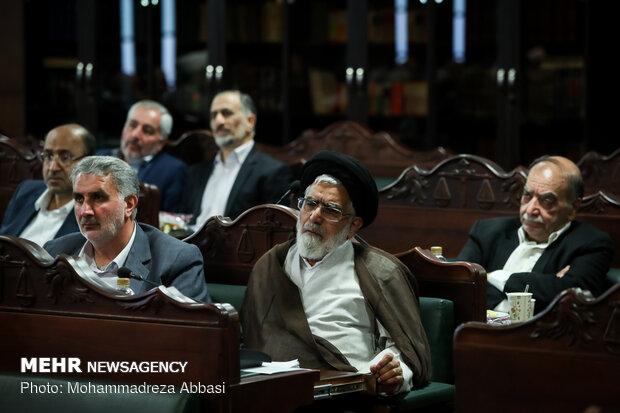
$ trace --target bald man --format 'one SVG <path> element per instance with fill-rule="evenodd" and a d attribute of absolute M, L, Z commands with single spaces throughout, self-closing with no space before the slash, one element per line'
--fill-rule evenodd
<path fill-rule="evenodd" d="M 79 228 L 73 210 L 73 194 L 70 176 L 73 168 L 79 159 L 94 153 L 96 145 L 95 137 L 83 126 L 76 124 L 65 124 L 52 129 L 46 136 L 43 151 L 38 155 L 41 159 L 43 180 L 28 180 L 21 183 L 14 192 L 6 211 L 0 230 L 0 234 L 16 236 L 28 239 L 40 245 L 50 240 L 69 233 L 78 232 Z"/>
<path fill-rule="evenodd" d="M 486 269 L 488 277 L 487 296 L 487 308 L 508 312 L 509 308 L 505 293 L 524 291 L 527 285 L 535 300 L 535 313 L 543 310 L 564 289 L 576 287 L 591 291 L 596 297 L 607 289 L 606 274 L 609 270 L 613 254 L 613 248 L 610 236 L 587 223 L 574 221 L 584 193 L 582 177 L 578 167 L 569 159 L 557 156 L 545 156 L 533 161 L 522 195 L 519 218 L 496 218 L 478 221 L 472 226 L 467 243 L 456 259 L 480 264 Z"/>

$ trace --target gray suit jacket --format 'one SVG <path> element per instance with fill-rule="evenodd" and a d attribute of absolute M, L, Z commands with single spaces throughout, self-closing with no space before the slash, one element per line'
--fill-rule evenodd
<path fill-rule="evenodd" d="M 204 273 L 203 257 L 197 246 L 186 243 L 164 233 L 158 229 L 140 222 L 136 227 L 136 236 L 128 255 L 124 266 L 130 269 L 133 273 L 157 284 L 175 287 L 185 295 L 204 302 L 211 302 L 206 285 Z M 61 253 L 72 255 L 78 255 L 86 240 L 81 233 L 73 233 L 45 243 L 44 248 L 54 257 Z M 149 284 L 139 280 L 131 279 L 130 287 L 137 294 L 147 291 L 154 287 Z"/>

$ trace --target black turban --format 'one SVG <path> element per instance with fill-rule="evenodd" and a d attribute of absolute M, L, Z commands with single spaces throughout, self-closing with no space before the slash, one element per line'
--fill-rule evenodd
<path fill-rule="evenodd" d="M 319 152 L 313 156 L 302 166 L 301 188 L 304 190 L 313 183 L 316 177 L 323 174 L 331 175 L 342 182 L 347 191 L 357 215 L 363 219 L 363 224 L 362 228 L 368 226 L 376 217 L 378 205 L 378 190 L 374 179 L 366 167 L 353 157 L 338 152 L 325 150 Z"/>

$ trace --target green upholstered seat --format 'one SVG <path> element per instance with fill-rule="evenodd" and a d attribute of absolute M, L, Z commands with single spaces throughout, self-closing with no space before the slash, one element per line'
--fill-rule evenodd
<path fill-rule="evenodd" d="M 453 384 L 452 347 L 452 339 L 455 328 L 454 323 L 454 305 L 452 301 L 444 299 L 429 297 L 420 297 L 420 312 L 423 325 L 428 338 L 431 350 L 432 374 L 431 382 L 423 388 L 414 390 L 407 393 L 385 398 L 385 400 L 395 411 L 404 412 L 424 408 L 434 411 L 450 411 L 453 407 L 455 388 Z M 232 304 L 239 312 L 243 301 L 245 290 L 245 286 L 218 284 L 208 284 L 208 288 L 214 302 L 226 302 Z"/>
<path fill-rule="evenodd" d="M 431 350 L 432 375 L 430 383 L 423 388 L 410 391 L 410 392 L 390 397 L 387 400 L 393 411 L 401 412 L 416 411 L 425 411 L 440 412 L 453 411 L 455 392 L 455 387 L 453 383 L 452 348 L 453 334 L 455 329 L 454 322 L 454 306 L 452 301 L 444 299 L 428 297 L 420 297 L 420 312 L 423 325 L 428 338 Z"/>
<path fill-rule="evenodd" d="M 377 186 L 377 187 L 380 191 L 381 189 L 386 187 L 394 182 L 397 178 L 377 177 L 373 177 Z"/>
<path fill-rule="evenodd" d="M 608 280 L 611 284 L 620 283 L 620 268 L 611 268 L 607 274 L 607 278 Z"/>
<path fill-rule="evenodd" d="M 235 285 L 212 283 L 207 283 L 207 288 L 213 302 L 224 303 L 229 303 L 239 312 L 240 312 L 244 297 L 246 287 L 241 285 Z"/>

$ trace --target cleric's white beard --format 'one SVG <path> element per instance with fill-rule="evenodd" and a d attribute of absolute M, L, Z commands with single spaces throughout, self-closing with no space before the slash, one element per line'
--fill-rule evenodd
<path fill-rule="evenodd" d="M 342 230 L 329 239 L 324 239 L 324 230 L 319 225 L 308 222 L 305 226 L 305 229 L 321 234 L 321 236 L 313 235 L 309 233 L 302 233 L 299 219 L 296 226 L 297 228 L 297 246 L 300 256 L 312 260 L 321 260 L 329 253 L 334 250 L 345 242 L 350 228 L 350 224 L 345 226 Z"/>

